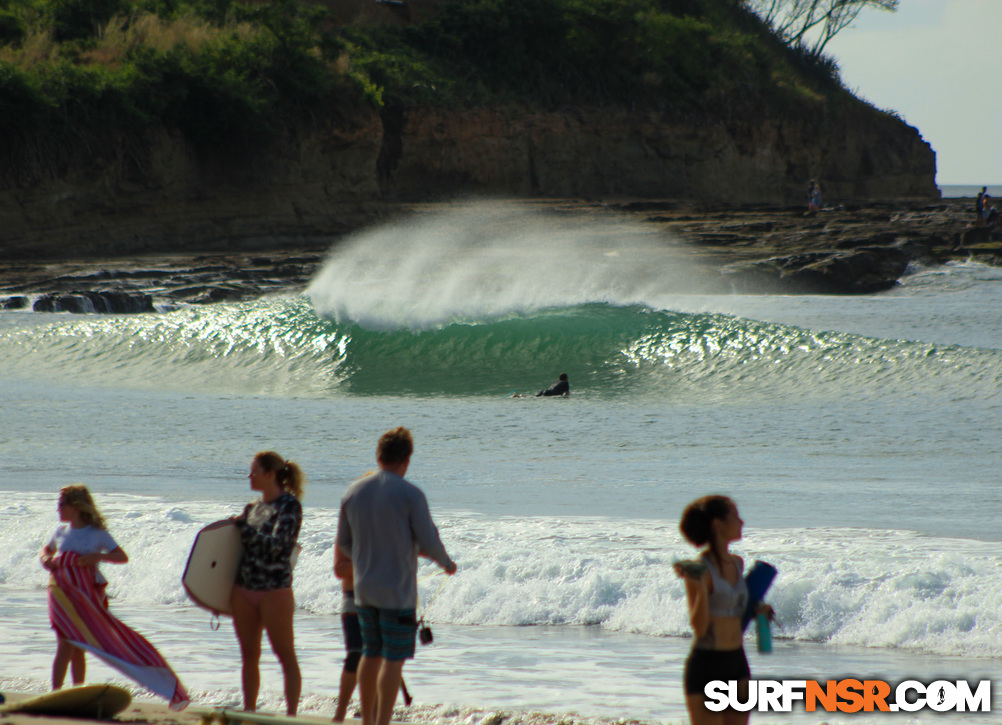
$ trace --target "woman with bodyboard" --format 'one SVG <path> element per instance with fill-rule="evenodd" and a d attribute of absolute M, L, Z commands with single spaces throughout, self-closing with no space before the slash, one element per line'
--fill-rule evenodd
<path fill-rule="evenodd" d="M 261 493 L 261 498 L 248 504 L 234 522 L 239 530 L 243 551 L 231 597 L 231 608 L 242 659 L 242 684 L 245 710 L 256 711 L 260 680 L 259 664 L 263 631 L 267 630 L 272 648 L 282 667 L 287 714 L 296 715 L 301 691 L 301 676 L 294 645 L 293 617 L 295 605 L 292 587 L 293 557 L 302 521 L 301 499 L 305 480 L 299 466 L 268 450 L 258 453 L 252 461 L 249 477 L 251 489 Z"/>

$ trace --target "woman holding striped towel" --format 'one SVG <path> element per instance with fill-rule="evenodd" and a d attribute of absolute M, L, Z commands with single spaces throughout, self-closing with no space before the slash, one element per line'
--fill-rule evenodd
<path fill-rule="evenodd" d="M 48 591 L 50 621 L 57 636 L 57 649 L 52 670 L 52 689 L 61 689 L 68 667 L 74 684 L 83 684 L 85 677 L 85 650 L 89 652 L 154 692 L 168 699 L 173 710 L 180 710 L 187 706 L 189 698 L 173 671 L 150 643 L 110 614 L 105 590 L 107 582 L 97 567 L 100 562 L 127 563 L 128 556 L 110 534 L 87 488 L 81 484 L 61 488 L 58 506 L 61 524 L 41 552 L 41 564 L 52 573 Z"/>

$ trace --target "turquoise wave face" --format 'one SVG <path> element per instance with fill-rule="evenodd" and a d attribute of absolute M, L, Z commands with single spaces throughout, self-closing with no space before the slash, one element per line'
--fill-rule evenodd
<path fill-rule="evenodd" d="M 1002 370 L 999 351 L 876 339 L 841 333 L 818 332 L 717 314 L 690 314 L 633 305 L 588 304 L 543 310 L 477 322 L 456 322 L 425 330 L 374 330 L 322 318 L 305 297 L 186 309 L 167 314 L 95 319 L 62 319 L 55 323 L 8 328 L 0 334 L 5 376 L 57 382 L 245 394 L 317 396 L 361 395 L 500 396 L 514 391 L 531 394 L 552 383 L 560 372 L 568 372 L 574 395 L 664 398 L 679 402 L 794 397 L 947 396 L 951 399 L 999 397 Z"/>

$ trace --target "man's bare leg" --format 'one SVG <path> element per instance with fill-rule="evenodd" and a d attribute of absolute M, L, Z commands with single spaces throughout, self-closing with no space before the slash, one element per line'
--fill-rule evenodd
<path fill-rule="evenodd" d="M 400 690 L 402 678 L 402 671 L 405 660 L 383 660 L 378 679 L 378 708 L 376 725 L 389 725 L 392 717 L 398 691 Z"/>
<path fill-rule="evenodd" d="M 376 718 L 379 698 L 377 685 L 383 661 L 382 657 L 363 656 L 360 662 L 357 675 L 363 725 L 376 725 Z"/>

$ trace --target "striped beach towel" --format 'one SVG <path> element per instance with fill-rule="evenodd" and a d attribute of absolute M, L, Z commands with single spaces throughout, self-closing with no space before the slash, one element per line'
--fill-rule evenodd
<path fill-rule="evenodd" d="M 52 627 L 60 637 L 89 652 L 153 692 L 169 700 L 171 710 L 182 711 L 191 701 L 182 684 L 165 660 L 147 640 L 121 622 L 109 612 L 103 585 L 96 584 L 94 567 L 77 565 L 78 555 L 72 552 L 64 552 L 55 559 L 48 591 L 49 614 Z"/>

